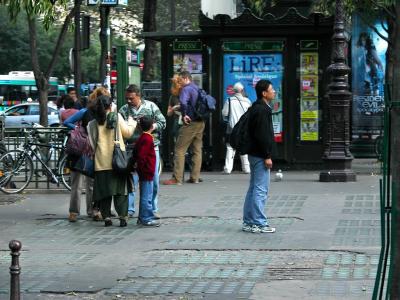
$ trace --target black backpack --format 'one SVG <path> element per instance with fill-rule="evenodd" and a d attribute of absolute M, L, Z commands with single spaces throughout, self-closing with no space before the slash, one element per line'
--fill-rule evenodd
<path fill-rule="evenodd" d="M 195 117 L 199 119 L 205 120 L 208 119 L 209 115 L 216 109 L 216 102 L 215 98 L 208 94 L 202 89 L 198 88 L 198 96 L 194 109 Z"/>
<path fill-rule="evenodd" d="M 248 124 L 249 122 L 249 116 L 251 108 L 249 108 L 241 117 L 232 130 L 229 142 L 232 148 L 236 150 L 241 154 L 239 155 L 244 155 L 248 153 L 250 145 L 251 140 L 250 140 Z"/>

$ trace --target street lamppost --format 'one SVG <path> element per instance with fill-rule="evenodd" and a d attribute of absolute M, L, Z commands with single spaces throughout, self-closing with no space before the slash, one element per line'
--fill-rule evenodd
<path fill-rule="evenodd" d="M 349 150 L 350 142 L 350 106 L 352 95 L 349 90 L 348 77 L 350 70 L 346 63 L 346 59 L 345 52 L 347 41 L 344 28 L 344 7 L 343 0 L 336 0 L 336 7 L 332 50 L 333 54 L 333 62 L 327 69 L 331 74 L 331 81 L 328 87 L 328 109 L 329 119 L 327 125 L 327 138 L 323 157 L 325 168 L 320 174 L 320 182 L 343 182 L 356 181 L 356 175 L 351 169 L 351 165 L 353 157 Z"/>

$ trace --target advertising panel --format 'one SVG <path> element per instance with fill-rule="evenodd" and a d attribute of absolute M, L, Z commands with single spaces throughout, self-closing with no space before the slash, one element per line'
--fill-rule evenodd
<path fill-rule="evenodd" d="M 174 53 L 173 58 L 173 69 L 174 73 L 178 73 L 182 71 L 188 71 L 192 74 L 193 81 L 197 86 L 202 87 L 202 54 L 198 53 Z"/>
<path fill-rule="evenodd" d="M 251 53 L 247 54 L 241 53 L 226 53 L 224 56 L 224 73 L 223 98 L 225 102 L 228 97 L 234 94 L 233 85 L 237 82 L 241 82 L 245 88 L 245 93 L 249 99 L 253 102 L 257 99 L 254 87 L 259 80 L 264 79 L 271 81 L 276 92 L 276 96 L 272 103 L 273 118 L 273 122 L 276 142 L 282 142 L 283 129 L 282 123 L 283 119 L 282 104 L 282 80 L 283 74 L 282 57 L 282 53 Z"/>
<path fill-rule="evenodd" d="M 384 97 L 384 76 L 386 64 L 385 57 L 387 46 L 387 42 L 383 39 L 372 29 L 363 22 L 359 16 L 355 15 L 352 19 L 352 88 L 353 95 L 352 116 L 352 136 L 353 140 L 361 139 L 364 140 L 372 140 L 378 136 L 383 125 L 382 125 Z M 376 21 L 374 25 L 382 35 L 386 34 L 380 21 Z"/>
<path fill-rule="evenodd" d="M 318 100 L 319 93 L 318 88 L 319 83 L 318 70 L 318 52 L 304 52 L 300 54 L 300 127 L 300 135 L 301 141 L 318 141 L 319 136 L 318 119 L 318 113 L 319 109 Z"/>

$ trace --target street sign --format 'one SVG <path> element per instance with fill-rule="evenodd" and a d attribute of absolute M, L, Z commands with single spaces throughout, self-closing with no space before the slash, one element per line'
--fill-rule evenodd
<path fill-rule="evenodd" d="M 100 5 L 107 6 L 114 6 L 118 5 L 118 0 L 100 0 Z"/>
<path fill-rule="evenodd" d="M 115 70 L 111 70 L 110 77 L 110 83 L 112 84 L 116 84 L 117 82 L 117 71 Z"/>
<path fill-rule="evenodd" d="M 140 56 L 139 51 L 135 50 L 132 50 L 128 49 L 127 52 L 127 63 L 134 64 L 139 64 L 140 62 Z"/>
<path fill-rule="evenodd" d="M 93 5 L 97 5 L 99 2 L 99 0 L 87 0 L 87 5 L 89 6 Z"/>

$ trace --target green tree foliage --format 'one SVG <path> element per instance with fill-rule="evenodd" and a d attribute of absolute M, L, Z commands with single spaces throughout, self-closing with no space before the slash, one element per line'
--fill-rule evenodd
<path fill-rule="evenodd" d="M 17 22 L 21 15 L 25 15 L 27 19 L 29 34 L 30 57 L 37 87 L 39 92 L 40 116 L 40 124 L 45 126 L 48 124 L 47 113 L 47 101 L 49 86 L 49 78 L 52 73 L 62 47 L 70 24 L 76 8 L 73 8 L 62 21 L 62 15 L 58 9 L 61 7 L 65 10 L 67 0 L 58 0 L 58 6 L 53 5 L 55 0 L 43 0 L 39 1 L 31 0 L 0 0 L 0 4 L 5 5 L 8 9 L 9 16 L 12 21 Z M 38 33 L 37 22 L 40 21 L 46 31 L 57 22 L 56 20 L 62 23 L 56 42 L 54 45 L 52 54 L 46 62 L 44 69 L 40 62 L 40 44 L 38 41 Z"/>

